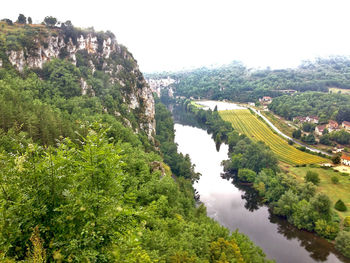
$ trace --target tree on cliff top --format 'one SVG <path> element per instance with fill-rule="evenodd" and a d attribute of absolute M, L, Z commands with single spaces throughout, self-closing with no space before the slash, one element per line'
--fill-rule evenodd
<path fill-rule="evenodd" d="M 51 16 L 46 16 L 44 20 L 45 25 L 49 27 L 54 27 L 57 23 L 57 19 L 55 17 Z"/>

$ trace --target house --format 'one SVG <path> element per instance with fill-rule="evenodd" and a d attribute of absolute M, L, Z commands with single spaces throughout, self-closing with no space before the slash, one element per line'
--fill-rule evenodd
<path fill-rule="evenodd" d="M 305 116 L 307 117 L 296 116 L 298 117 L 294 117 L 293 120 L 294 121 L 301 123 L 308 122 L 316 124 L 318 123 L 319 119 L 317 116 Z"/>
<path fill-rule="evenodd" d="M 316 126 L 315 131 L 316 135 L 321 136 L 322 136 L 324 131 L 327 127 L 327 125 L 318 125 L 320 126 Z"/>
<path fill-rule="evenodd" d="M 268 96 L 264 96 L 264 97 L 259 99 L 259 101 L 263 104 L 270 104 L 272 102 L 272 98 Z"/>
<path fill-rule="evenodd" d="M 319 121 L 319 118 L 316 116 L 308 116 L 306 117 L 308 122 L 315 123 L 316 125 Z"/>
<path fill-rule="evenodd" d="M 336 121 L 332 120 L 331 119 L 327 125 L 327 129 L 328 127 L 329 132 L 335 131 L 339 129 L 339 125 Z"/>
<path fill-rule="evenodd" d="M 254 108 L 255 104 L 254 102 L 248 102 L 249 107 L 250 106 L 253 106 Z"/>
<path fill-rule="evenodd" d="M 307 122 L 306 117 L 296 116 L 298 117 L 293 117 L 293 122 L 298 122 L 302 123 Z"/>
<path fill-rule="evenodd" d="M 333 152 L 334 154 L 342 152 L 344 149 L 344 148 L 333 147 L 335 148 L 332 150 L 332 154 Z"/>
<path fill-rule="evenodd" d="M 345 130 L 350 131 L 350 122 L 346 121 L 343 121 L 342 126 Z"/>
<path fill-rule="evenodd" d="M 341 159 L 341 163 L 344 165 L 350 166 L 350 156 L 344 155 L 342 155 Z"/>

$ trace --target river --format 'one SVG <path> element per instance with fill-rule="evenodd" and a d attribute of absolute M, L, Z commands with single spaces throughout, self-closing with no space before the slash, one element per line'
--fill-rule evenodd
<path fill-rule="evenodd" d="M 301 231 L 292 226 L 285 220 L 275 216 L 270 213 L 267 207 L 258 203 L 256 193 L 251 189 L 222 178 L 223 169 L 221 165 L 221 161 L 227 159 L 228 147 L 223 144 L 217 152 L 215 143 L 210 136 L 205 130 L 187 125 L 175 123 L 175 140 L 179 147 L 179 151 L 185 154 L 189 154 L 197 172 L 202 174 L 200 179 L 194 186 L 200 196 L 200 201 L 206 205 L 208 216 L 212 217 L 222 225 L 233 231 L 237 229 L 241 232 L 249 236 L 252 241 L 263 249 L 269 259 L 275 259 L 277 263 L 330 262 L 350 262 L 337 253 L 332 244 L 323 239 L 305 231 Z"/>

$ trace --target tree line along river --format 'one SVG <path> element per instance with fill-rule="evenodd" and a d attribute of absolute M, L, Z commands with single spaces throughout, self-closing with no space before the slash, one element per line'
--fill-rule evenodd
<path fill-rule="evenodd" d="M 350 262 L 350 261 L 342 256 L 335 250 L 333 245 L 326 240 L 318 237 L 313 234 L 306 231 L 299 230 L 283 219 L 273 215 L 269 211 L 267 206 L 260 204 L 258 196 L 254 189 L 222 178 L 223 168 L 220 163 L 227 158 L 228 148 L 226 145 L 222 145 L 218 152 L 214 141 L 211 137 L 205 130 L 189 125 L 184 125 L 178 122 L 179 118 L 175 114 L 175 140 L 179 147 L 179 151 L 190 156 L 192 161 L 195 165 L 195 170 L 202 174 L 200 180 L 193 185 L 200 197 L 200 201 L 206 205 L 208 215 L 216 220 L 222 225 L 233 231 L 237 229 L 241 232 L 249 236 L 252 241 L 257 245 L 261 247 L 268 257 L 282 263 L 325 262 Z"/>

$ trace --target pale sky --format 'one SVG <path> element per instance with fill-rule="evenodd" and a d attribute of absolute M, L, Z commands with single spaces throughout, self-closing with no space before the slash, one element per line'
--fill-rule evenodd
<path fill-rule="evenodd" d="M 350 0 L 173 0 L 107 0 L 94 1 L 62 0 L 58 1 L 40 0 L 12 0 L 1 4 L 0 13 L 0 18 L 9 18 L 16 21 L 19 13 L 32 17 L 33 21 L 41 22 L 45 16 L 52 15 L 60 21 L 72 20 L 73 25 L 81 27 L 93 27 L 97 30 L 111 30 L 116 36 L 118 42 L 126 46 L 136 59 L 143 72 L 178 70 L 217 64 L 225 64 L 235 60 L 239 60 L 249 67 L 268 67 L 274 68 L 295 67 L 303 60 L 332 55 L 350 55 Z"/>

